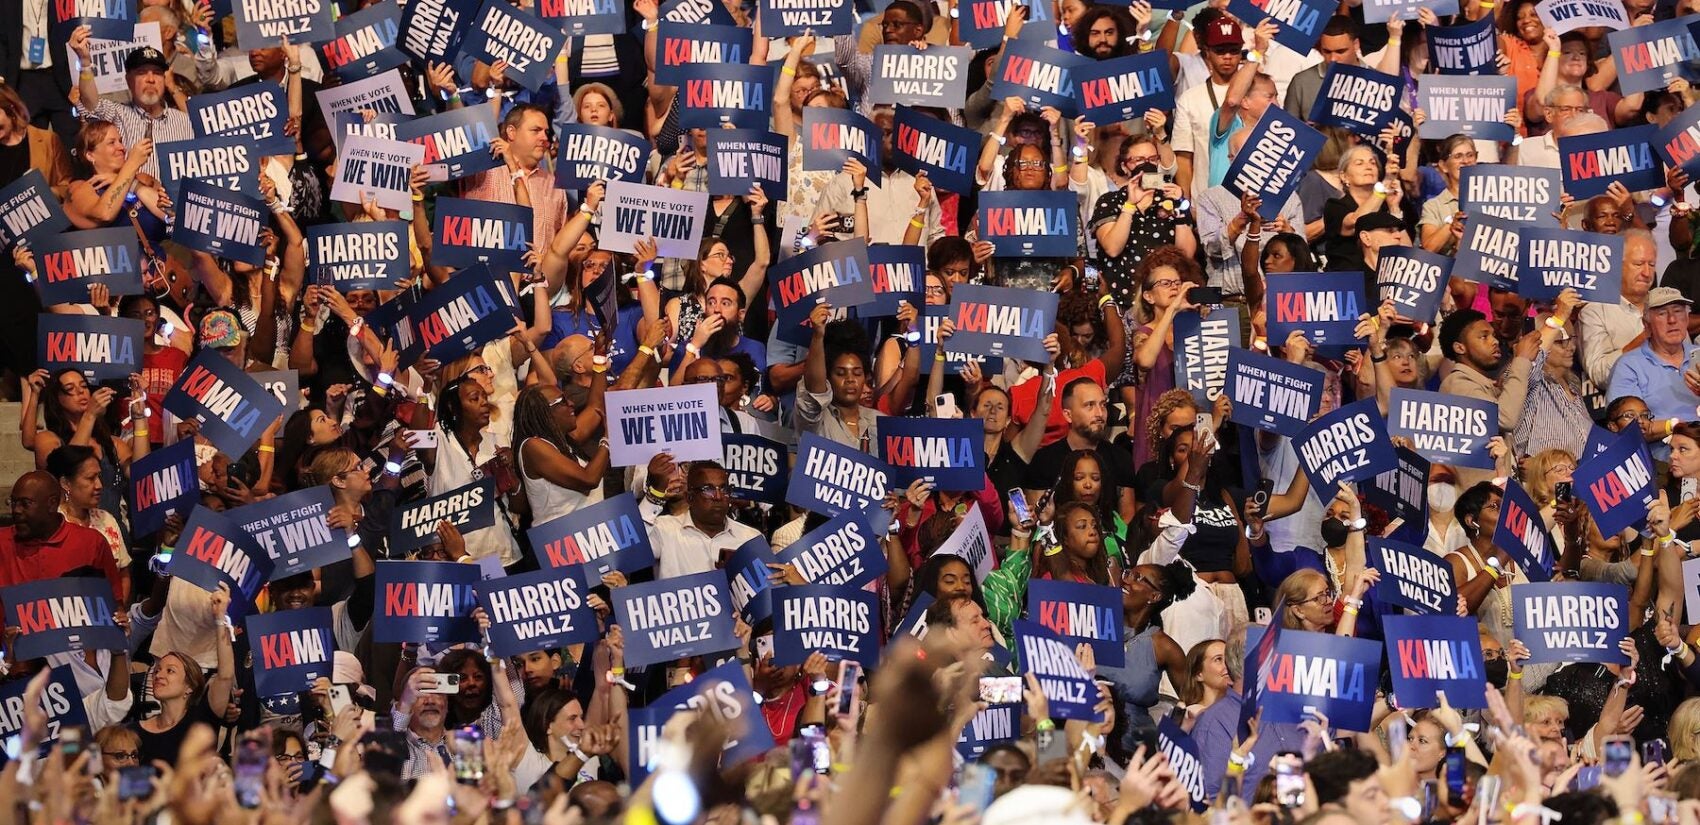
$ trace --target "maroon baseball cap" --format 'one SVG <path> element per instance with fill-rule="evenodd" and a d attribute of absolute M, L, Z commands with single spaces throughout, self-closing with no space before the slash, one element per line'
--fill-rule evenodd
<path fill-rule="evenodd" d="M 1225 15 L 1207 25 L 1203 39 L 1206 50 L 1224 46 L 1243 47 L 1243 38 L 1240 24 L 1232 18 Z"/>

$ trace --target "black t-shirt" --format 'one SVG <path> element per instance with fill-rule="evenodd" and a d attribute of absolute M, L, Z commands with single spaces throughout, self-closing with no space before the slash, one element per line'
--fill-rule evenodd
<path fill-rule="evenodd" d="M 1057 486 L 1065 461 L 1074 450 L 1065 437 L 1036 451 L 1023 478 L 1022 486 L 1027 489 L 1053 489 Z M 1106 490 L 1117 496 L 1109 499 L 1113 502 L 1117 500 L 1120 488 L 1133 487 L 1134 473 L 1130 455 L 1107 442 L 1100 442 L 1096 448 Z M 1032 506 L 1037 506 L 1037 502 L 1028 502 Z"/>

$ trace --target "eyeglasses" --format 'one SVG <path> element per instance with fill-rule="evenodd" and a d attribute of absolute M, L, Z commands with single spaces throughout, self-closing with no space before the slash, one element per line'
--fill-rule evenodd
<path fill-rule="evenodd" d="M 304 753 L 282 753 L 274 756 L 275 761 L 282 764 L 305 761 L 307 757 Z"/>
<path fill-rule="evenodd" d="M 1311 604 L 1331 602 L 1337 598 L 1332 588 L 1309 598 L 1293 602 L 1293 606 L 1302 606 Z"/>
<path fill-rule="evenodd" d="M 728 251 L 724 250 L 718 250 L 705 256 L 705 260 L 709 260 L 720 259 L 724 260 L 732 257 Z"/>
<path fill-rule="evenodd" d="M 1631 412 L 1626 412 L 1620 413 L 1612 419 L 1622 424 L 1627 424 L 1632 423 L 1638 420 L 1644 422 L 1651 422 L 1654 418 L 1650 411 L 1644 411 L 1639 413 Z"/>
<path fill-rule="evenodd" d="M 1177 287 L 1183 282 L 1178 279 L 1167 278 L 1151 282 L 1147 286 L 1148 289 L 1161 289 Z"/>
<path fill-rule="evenodd" d="M 1468 151 L 1466 152 L 1455 152 L 1448 156 L 1448 160 L 1459 161 L 1465 160 L 1474 161 L 1478 159 L 1478 153 L 1475 151 Z"/>
<path fill-rule="evenodd" d="M 139 761 L 140 752 L 136 750 L 122 751 L 114 751 L 102 750 L 102 755 L 105 759 L 113 761 Z"/>
<path fill-rule="evenodd" d="M 466 375 L 483 375 L 488 376 L 493 375 L 493 368 L 487 365 L 479 365 L 467 370 Z"/>
<path fill-rule="evenodd" d="M 1043 170 L 1047 165 L 1045 161 L 1039 160 L 1018 160 L 1013 163 L 1013 167 L 1018 170 Z"/>
<path fill-rule="evenodd" d="M 1547 468 L 1546 473 L 1551 474 L 1572 474 L 1576 469 L 1576 465 L 1559 464 Z"/>
<path fill-rule="evenodd" d="M 705 484 L 691 488 L 693 492 L 708 498 L 719 498 L 727 496 L 730 492 L 730 487 L 726 485 L 709 485 Z"/>
<path fill-rule="evenodd" d="M 1135 568 L 1127 568 L 1122 573 L 1123 580 L 1131 579 L 1145 587 L 1157 592 L 1163 592 L 1158 583 L 1147 576 L 1140 575 Z"/>
<path fill-rule="evenodd" d="M 944 286 L 940 285 L 927 285 L 924 290 L 926 295 L 943 295 L 947 293 Z"/>
<path fill-rule="evenodd" d="M 1585 112 L 1590 111 L 1590 106 L 1585 105 L 1575 105 L 1571 106 L 1561 105 L 1555 105 L 1550 107 L 1555 113 L 1564 114 L 1579 114 Z"/>
<path fill-rule="evenodd" d="M 1136 166 L 1148 163 L 1152 164 L 1156 164 L 1160 162 L 1160 158 L 1156 156 L 1129 156 L 1126 160 L 1127 165 L 1132 166 Z"/>
<path fill-rule="evenodd" d="M 700 376 L 693 378 L 687 378 L 685 384 L 696 384 L 713 383 L 723 385 L 731 380 L 732 376 L 724 374 L 712 376 Z"/>

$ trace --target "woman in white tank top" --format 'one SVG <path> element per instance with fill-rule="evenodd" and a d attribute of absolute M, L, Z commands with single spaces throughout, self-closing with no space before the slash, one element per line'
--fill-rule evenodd
<path fill-rule="evenodd" d="M 533 525 L 545 523 L 602 500 L 602 481 L 608 470 L 609 455 L 605 440 L 589 457 L 565 436 L 573 429 L 576 411 L 559 388 L 537 384 L 522 391 L 515 402 L 513 410 L 514 429 L 513 442 L 521 477 L 531 508 Z"/>

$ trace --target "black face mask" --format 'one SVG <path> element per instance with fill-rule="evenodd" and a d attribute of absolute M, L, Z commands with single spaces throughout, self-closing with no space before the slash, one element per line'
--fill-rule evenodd
<path fill-rule="evenodd" d="M 1344 545 L 1350 533 L 1349 529 L 1345 523 L 1337 519 L 1331 518 L 1325 518 L 1320 527 L 1321 536 L 1326 546 L 1330 549 L 1338 548 Z"/>
<path fill-rule="evenodd" d="M 1489 660 L 1484 663 L 1484 670 L 1486 681 L 1496 689 L 1503 689 L 1508 680 L 1508 662 L 1502 658 L 1495 660 Z"/>

